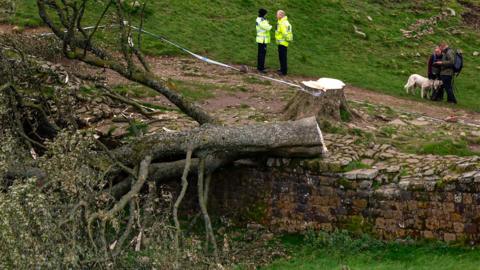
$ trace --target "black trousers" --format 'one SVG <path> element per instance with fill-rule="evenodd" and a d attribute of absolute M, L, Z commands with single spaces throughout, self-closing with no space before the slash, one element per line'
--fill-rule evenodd
<path fill-rule="evenodd" d="M 287 59 L 287 47 L 282 45 L 280 45 L 278 46 L 278 50 L 280 65 L 280 71 L 283 75 L 287 75 L 288 70 Z"/>
<path fill-rule="evenodd" d="M 265 70 L 265 61 L 267 50 L 267 44 L 256 43 L 258 44 L 257 67 L 257 70 L 261 71 Z"/>
<path fill-rule="evenodd" d="M 442 80 L 442 87 L 435 93 L 437 94 L 432 97 L 432 100 L 439 101 L 443 100 L 444 93 L 444 89 L 446 91 L 447 95 L 447 102 L 456 104 L 457 102 L 456 98 L 453 91 L 453 76 L 445 75 L 441 75 L 439 80 Z"/>

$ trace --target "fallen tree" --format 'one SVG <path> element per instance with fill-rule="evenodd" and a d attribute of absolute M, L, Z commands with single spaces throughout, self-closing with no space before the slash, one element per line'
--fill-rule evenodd
<path fill-rule="evenodd" d="M 99 254 L 99 258 L 90 259 L 89 263 L 111 265 L 119 255 L 128 238 L 134 233 L 142 233 L 141 226 L 134 227 L 133 222 L 143 211 L 139 197 L 146 182 L 162 182 L 167 179 L 181 179 L 182 188 L 172 207 L 172 218 L 175 225 L 175 248 L 177 255 L 177 268 L 181 267 L 179 260 L 182 233 L 178 215 L 179 208 L 186 193 L 190 172 L 194 171 L 197 177 L 197 192 L 201 215 L 205 221 L 206 239 L 218 263 L 217 245 L 208 213 L 207 202 L 211 174 L 217 169 L 240 159 L 274 156 L 281 157 L 317 157 L 326 152 L 320 129 L 314 117 L 293 121 L 235 126 L 223 126 L 204 109 L 191 102 L 169 86 L 168 81 L 152 73 L 139 47 L 133 45 L 134 34 L 129 24 L 131 17 L 126 11 L 130 1 L 105 1 L 102 14 L 92 30 L 88 33 L 82 28 L 88 0 L 66 1 L 37 0 L 40 16 L 62 44 L 63 56 L 94 66 L 111 69 L 127 79 L 147 86 L 162 94 L 182 111 L 200 124 L 199 128 L 177 133 L 161 133 L 140 137 L 120 147 L 109 149 L 97 141 L 97 148 L 90 145 L 69 158 L 77 167 L 71 169 L 70 174 L 89 172 L 83 179 L 72 176 L 75 180 L 72 185 L 65 188 L 77 201 L 71 202 L 69 218 L 61 224 L 74 223 L 76 219 L 88 228 L 86 232 L 94 252 Z M 50 138 L 27 136 L 47 149 L 39 164 L 48 164 L 35 167 L 35 161 L 25 170 L 19 170 L 14 164 L 6 175 L 10 178 L 23 179 L 39 176 L 46 182 L 40 185 L 42 190 L 54 192 L 57 185 L 64 185 L 57 180 L 63 177 L 58 167 L 65 152 L 76 147 L 76 142 L 62 137 L 64 129 L 60 128 Z M 96 37 L 100 25 L 107 15 L 117 23 L 118 34 L 114 42 L 120 49 L 120 53 L 99 43 Z M 45 143 L 46 139 L 63 142 L 51 151 Z M 83 185 L 82 181 L 88 182 L 89 177 L 99 181 L 93 185 L 79 188 L 74 185 Z M 3 88 L 11 91 L 18 80 L 5 81 L 13 85 Z M 74 131 L 79 128 L 72 124 L 67 127 Z M 139 31 L 137 44 L 141 43 L 141 35 Z M 46 116 L 52 124 L 52 114 Z M 78 190 L 87 193 L 92 194 L 79 194 Z M 137 236 L 137 242 L 141 242 L 141 237 Z M 29 144 L 26 152 L 32 148 Z M 68 82 L 69 75 L 64 76 Z M 71 165 L 62 163 L 63 167 Z M 136 106 L 130 102 L 121 101 Z"/>
<path fill-rule="evenodd" d="M 186 132 L 157 134 L 139 139 L 135 142 L 119 148 L 112 151 L 113 158 L 121 161 L 126 164 L 135 164 L 146 155 L 151 155 L 154 161 L 167 161 L 179 159 L 180 157 L 185 156 L 188 151 L 192 151 L 193 155 L 199 157 L 221 153 L 235 153 L 239 156 L 244 156 L 248 154 L 253 155 L 257 153 L 267 153 L 277 151 L 287 157 L 290 155 L 287 150 L 288 148 L 303 147 L 311 147 L 322 146 L 320 129 L 319 131 L 315 117 L 311 117 L 297 121 L 237 126 L 228 127 L 211 125 L 206 125 Z"/>
<path fill-rule="evenodd" d="M 151 73 L 146 61 L 140 49 L 135 47 L 132 42 L 132 30 L 125 14 L 127 2 L 123 2 L 119 0 L 109 1 L 91 33 L 87 33 L 82 27 L 86 6 L 88 0 L 74 1 L 67 1 L 62 4 L 55 1 L 37 0 L 40 16 L 45 23 L 63 43 L 63 52 L 66 57 L 84 62 L 90 65 L 98 67 L 111 69 L 127 79 L 147 86 L 163 95 L 183 112 L 201 124 L 208 123 L 214 123 L 217 121 L 200 107 L 182 97 L 182 95 L 168 87 L 168 82 Z M 111 8 L 115 8 L 114 15 L 120 30 L 119 37 L 117 43 L 121 49 L 122 58 L 117 57 L 112 53 L 95 44 L 93 37 L 104 17 Z M 50 17 L 47 7 L 56 13 L 59 24 L 55 23 L 56 20 Z M 134 57 L 142 64 L 139 67 L 134 60 Z M 141 34 L 139 34 L 139 42 L 140 44 Z"/>

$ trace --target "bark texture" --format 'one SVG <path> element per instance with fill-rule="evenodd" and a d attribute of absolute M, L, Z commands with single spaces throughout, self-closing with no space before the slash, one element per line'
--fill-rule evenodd
<path fill-rule="evenodd" d="M 315 116 L 320 124 L 324 120 L 331 120 L 335 121 L 348 120 L 352 117 L 352 115 L 348 106 L 343 89 L 325 91 L 305 86 L 306 90 L 312 93 L 320 93 L 320 95 L 316 96 L 303 91 L 298 91 L 294 97 L 288 103 L 284 110 L 284 116 L 285 120 L 295 120 L 307 117 Z"/>
<path fill-rule="evenodd" d="M 233 151 L 229 153 L 217 153 L 214 155 L 208 155 L 205 159 L 205 172 L 207 175 L 212 173 L 219 168 L 226 166 L 240 159 L 251 158 L 257 158 L 263 155 L 270 157 L 288 157 L 311 158 L 319 157 L 324 154 L 323 146 L 317 146 L 315 147 L 292 147 L 275 149 L 267 153 L 241 153 L 241 151 Z M 186 160 L 179 160 L 177 161 L 151 164 L 149 171 L 149 181 L 154 181 L 158 183 L 163 183 L 172 180 L 180 179 L 185 166 Z M 131 178 L 126 178 L 112 187 L 109 192 L 116 198 L 118 199 L 130 190 Z M 198 170 L 199 158 L 195 158 L 191 160 L 190 168 L 193 172 Z"/>
<path fill-rule="evenodd" d="M 129 165 L 138 163 L 145 155 L 152 155 L 154 161 L 171 161 L 183 159 L 186 154 L 188 149 L 192 149 L 193 153 L 193 157 L 198 157 L 210 155 L 215 155 L 219 153 L 236 153 L 236 155 L 256 154 L 269 152 L 288 153 L 288 148 L 303 147 L 305 152 L 310 152 L 309 147 L 323 147 L 321 137 L 315 117 L 311 117 L 295 121 L 228 127 L 207 125 L 185 132 L 156 134 L 148 137 L 144 137 L 137 141 L 125 146 L 112 151 L 114 158 Z M 295 154 L 294 150 L 291 154 Z"/>

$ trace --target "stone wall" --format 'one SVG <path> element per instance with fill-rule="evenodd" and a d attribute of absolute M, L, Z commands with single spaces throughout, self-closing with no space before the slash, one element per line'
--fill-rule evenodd
<path fill-rule="evenodd" d="M 332 141 L 345 143 L 345 138 L 330 138 L 330 148 L 337 148 L 336 155 L 321 159 L 305 160 L 269 159 L 265 167 L 238 165 L 218 173 L 212 186 L 211 208 L 218 212 L 228 215 L 238 221 L 254 221 L 267 226 L 274 231 L 295 232 L 311 229 L 320 229 L 330 231 L 337 227 L 359 232 L 373 233 L 384 239 L 393 239 L 409 237 L 417 238 L 438 239 L 449 241 L 465 241 L 478 243 L 480 239 L 480 180 L 479 157 L 452 157 L 418 156 L 400 153 L 390 146 L 372 146 L 365 150 L 357 149 L 355 143 L 334 145 Z M 373 160 L 370 168 L 345 171 L 351 163 L 367 159 Z M 347 153 L 343 158 L 337 153 Z M 341 152 L 337 147 L 345 147 Z"/>

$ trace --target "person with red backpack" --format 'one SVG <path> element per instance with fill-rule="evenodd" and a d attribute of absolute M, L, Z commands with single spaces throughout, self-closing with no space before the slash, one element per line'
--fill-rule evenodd
<path fill-rule="evenodd" d="M 450 48 L 446 42 L 439 43 L 439 47 L 442 52 L 442 56 L 441 60 L 435 62 L 434 65 L 440 67 L 440 78 L 444 84 L 442 86 L 431 99 L 435 101 L 439 101 L 443 100 L 444 89 L 447 93 L 447 102 L 454 104 L 458 103 L 457 102 L 456 98 L 453 91 L 453 77 L 455 73 L 455 61 L 456 53 Z"/>

